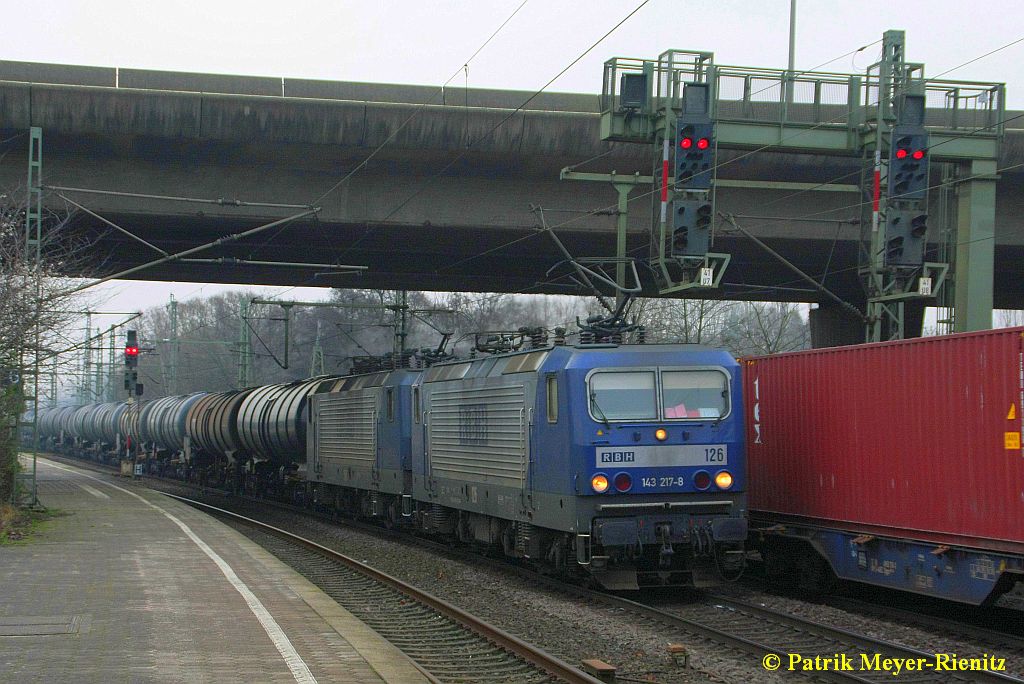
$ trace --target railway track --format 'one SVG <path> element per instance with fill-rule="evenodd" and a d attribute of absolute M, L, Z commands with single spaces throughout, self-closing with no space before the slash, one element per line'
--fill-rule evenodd
<path fill-rule="evenodd" d="M 858 668 L 864 655 L 871 659 L 877 653 L 882 661 L 887 658 L 912 660 L 922 658 L 934 664 L 935 654 L 914 649 L 889 641 L 823 624 L 760 606 L 711 594 L 697 617 L 688 616 L 678 609 L 656 607 L 645 603 L 643 608 L 654 618 L 687 629 L 694 629 L 716 635 L 741 649 L 757 654 L 772 653 L 779 655 L 785 664 L 790 653 L 796 653 L 806 658 L 833 658 L 845 654 Z M 979 671 L 967 672 L 943 672 L 927 669 L 919 673 L 901 673 L 898 679 L 903 682 L 1019 682 L 1023 680 L 996 672 Z M 813 672 L 812 677 L 833 681 L 880 682 L 893 680 L 890 672 L 859 671 Z M 684 612 L 692 612 L 692 607 L 686 606 Z"/>
<path fill-rule="evenodd" d="M 1001 648 L 1010 654 L 1024 659 L 1024 603 L 1018 608 L 1001 605 L 971 606 L 931 597 L 911 595 L 878 587 L 853 585 L 854 595 L 818 595 L 808 596 L 798 591 L 768 586 L 763 575 L 752 576 L 748 572 L 742 581 L 748 588 L 776 596 L 824 605 L 851 613 L 914 627 L 944 635 L 955 635 L 991 648 Z M 956 620 L 945 615 L 956 614 Z"/>
<path fill-rule="evenodd" d="M 966 620 L 955 620 L 943 617 L 931 612 L 925 612 L 844 597 L 829 597 L 824 604 L 850 612 L 887 620 L 896 620 L 903 624 L 911 625 L 944 634 L 955 634 L 992 648 L 998 648 L 1024 659 L 1024 636 L 978 624 L 981 617 L 975 614 L 974 606 L 969 608 L 970 614 Z M 1013 617 L 1000 612 L 1000 622 L 1012 621 Z M 963 606 L 956 606 L 957 609 L 963 610 Z"/>
<path fill-rule="evenodd" d="M 395 538 L 461 559 L 469 558 L 475 563 L 486 563 L 526 575 L 534 582 L 594 603 L 615 607 L 652 624 L 668 638 L 684 642 L 696 636 L 761 660 L 768 654 L 776 655 L 787 665 L 790 652 L 812 659 L 816 656 L 834 658 L 843 654 L 855 664 L 855 671 L 829 671 L 799 672 L 814 680 L 840 682 L 872 682 L 893 681 L 892 672 L 863 672 L 859 670 L 862 654 L 886 658 L 935 660 L 935 654 L 921 651 L 859 633 L 841 629 L 723 596 L 707 595 L 704 601 L 691 602 L 648 600 L 640 602 L 572 585 L 497 561 L 462 552 L 432 541 L 395 533 Z M 998 682 L 1023 684 L 1024 680 L 994 671 L 945 672 L 929 669 L 919 673 L 900 673 L 900 682 Z M 236 497 L 248 504 L 267 506 L 287 512 L 371 530 L 376 534 L 391 534 L 381 528 L 344 519 L 336 520 L 298 507 L 260 499 Z M 364 619 L 362 613 L 342 603 L 389 639 L 386 618 L 378 629 L 372 609 Z M 948 621 L 968 638 L 989 643 L 982 633 L 972 633 L 970 626 Z M 524 678 L 507 677 L 499 680 L 471 679 L 443 681 L 532 681 Z M 416 633 L 413 627 L 402 626 L 394 639 L 402 640 L 402 634 Z M 193 486 L 174 480 L 166 480 L 168 485 L 189 489 Z M 991 643 L 994 648 L 1003 645 L 1010 649 L 1013 645 L 1003 638 Z M 339 591 L 343 599 L 347 593 L 356 594 L 363 589 Z M 277 543 L 271 538 L 260 544 L 272 547 Z M 197 501 L 196 503 L 211 509 L 217 508 Z M 311 565 L 310 573 L 314 575 L 319 571 Z M 900 615 L 879 615 L 891 619 Z M 942 629 L 937 623 L 932 629 Z M 1002 637 L 1014 637 L 995 632 Z"/>

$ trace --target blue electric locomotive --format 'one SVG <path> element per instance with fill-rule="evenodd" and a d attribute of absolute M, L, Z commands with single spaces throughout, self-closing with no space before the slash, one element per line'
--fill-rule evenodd
<path fill-rule="evenodd" d="M 588 574 L 608 589 L 699 584 L 716 569 L 737 567 L 746 533 L 745 466 L 738 363 L 726 352 L 693 345 L 564 345 L 437 365 L 421 371 L 401 370 L 358 376 L 338 382 L 329 393 L 312 396 L 309 436 L 309 475 L 317 500 L 440 534 L 498 547 L 511 557 L 523 558 L 567 573 Z"/>

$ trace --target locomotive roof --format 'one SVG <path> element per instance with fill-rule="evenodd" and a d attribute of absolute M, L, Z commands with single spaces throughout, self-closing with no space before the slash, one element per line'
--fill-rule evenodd
<path fill-rule="evenodd" d="M 435 365 L 425 371 L 422 382 L 428 382 L 539 371 L 550 354 L 556 354 L 565 360 L 557 365 L 563 368 L 575 368 L 622 364 L 634 366 L 667 364 L 684 365 L 670 355 L 686 352 L 689 356 L 686 361 L 695 365 L 737 365 L 735 359 L 725 350 L 704 345 L 688 344 L 632 344 L 628 345 L 596 344 L 546 347 Z"/>

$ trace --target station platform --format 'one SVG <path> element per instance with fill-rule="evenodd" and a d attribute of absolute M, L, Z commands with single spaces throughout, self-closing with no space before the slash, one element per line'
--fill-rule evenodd
<path fill-rule="evenodd" d="M 0 548 L 0 680 L 15 682 L 283 682 L 419 683 L 430 681 L 410 659 L 277 558 L 223 523 L 182 503 L 116 478 L 39 458 L 38 491 L 42 504 L 63 514 L 24 542 Z"/>

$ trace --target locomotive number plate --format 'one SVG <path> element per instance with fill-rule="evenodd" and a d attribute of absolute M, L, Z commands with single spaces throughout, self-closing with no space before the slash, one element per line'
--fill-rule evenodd
<path fill-rule="evenodd" d="M 723 444 L 710 444 L 706 445 L 676 445 L 621 447 L 596 447 L 595 464 L 598 468 L 616 467 L 621 468 L 691 466 L 723 466 L 728 464 L 728 447 Z"/>

